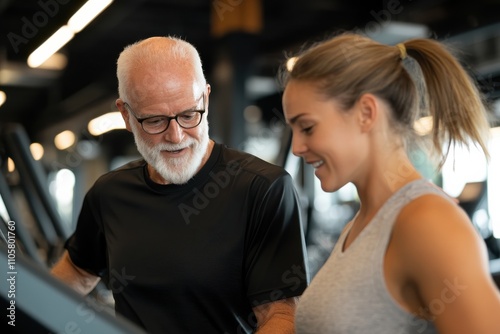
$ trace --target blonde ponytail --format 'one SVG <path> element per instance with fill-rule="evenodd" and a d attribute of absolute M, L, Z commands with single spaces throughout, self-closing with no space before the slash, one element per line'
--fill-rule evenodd
<path fill-rule="evenodd" d="M 433 146 L 444 162 L 448 153 L 448 149 L 443 153 L 443 146 L 450 147 L 458 143 L 465 144 L 468 148 L 470 139 L 479 145 L 488 158 L 487 137 L 489 133 L 489 126 L 486 109 L 481 95 L 475 83 L 455 57 L 450 53 L 442 43 L 428 39 L 414 39 L 406 42 L 405 46 L 408 54 L 419 64 L 426 86 L 426 99 L 429 112 L 433 119 L 432 138 Z"/>
<path fill-rule="evenodd" d="M 414 123 L 425 111 L 433 117 L 432 146 L 441 160 L 440 168 L 447 157 L 450 147 L 459 143 L 469 146 L 470 140 L 476 142 L 488 158 L 487 141 L 486 136 L 489 132 L 486 109 L 478 89 L 471 78 L 453 55 L 439 42 L 429 39 L 415 39 L 393 46 L 384 45 L 360 35 L 347 33 L 340 35 L 315 45 L 300 54 L 291 71 L 283 69 L 280 78 L 284 86 L 290 80 L 298 80 L 314 82 L 320 91 L 327 97 L 336 99 L 346 111 L 353 106 L 359 97 L 366 93 L 372 93 L 388 102 L 391 107 L 393 128 L 401 134 L 404 139 L 415 139 Z M 410 64 L 416 63 L 418 71 L 412 73 Z"/>

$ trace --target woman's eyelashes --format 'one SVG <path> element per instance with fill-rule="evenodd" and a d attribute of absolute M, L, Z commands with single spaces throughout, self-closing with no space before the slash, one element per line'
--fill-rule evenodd
<path fill-rule="evenodd" d="M 313 127 L 315 126 L 311 125 L 305 125 L 307 126 L 302 126 L 301 128 L 301 132 L 307 135 L 312 133 Z"/>

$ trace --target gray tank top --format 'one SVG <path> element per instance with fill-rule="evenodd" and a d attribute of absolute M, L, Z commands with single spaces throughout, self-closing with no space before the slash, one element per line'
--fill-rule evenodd
<path fill-rule="evenodd" d="M 341 249 L 351 226 L 345 229 L 339 238 L 328 260 L 316 275 L 300 299 L 296 314 L 296 332 L 300 334 L 307 333 L 343 333 L 348 334 L 365 333 L 398 334 L 417 333 L 421 334 L 437 333 L 434 325 L 406 311 L 395 301 L 386 288 L 383 270 L 384 257 L 395 221 L 402 208 L 412 200 L 425 194 L 437 194 L 446 197 L 439 189 L 421 178 L 406 185 L 393 194 L 344 253 Z"/>

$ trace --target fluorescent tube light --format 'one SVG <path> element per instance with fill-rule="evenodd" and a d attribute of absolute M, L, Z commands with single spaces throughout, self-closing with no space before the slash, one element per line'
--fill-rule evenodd
<path fill-rule="evenodd" d="M 69 28 L 75 33 L 80 32 L 84 28 L 107 7 L 110 5 L 113 0 L 89 0 L 69 19 L 68 24 Z"/>
<path fill-rule="evenodd" d="M 122 117 L 120 112 L 111 112 L 98 117 L 90 121 L 88 125 L 88 130 L 92 135 L 97 136 L 116 129 L 126 129 L 125 123 Z"/>
<path fill-rule="evenodd" d="M 5 92 L 1 91 L 0 92 L 0 106 L 4 104 L 6 100 L 6 96 Z"/>
<path fill-rule="evenodd" d="M 62 27 L 33 52 L 28 58 L 28 65 L 33 68 L 39 67 L 41 65 L 55 53 L 73 38 L 74 35 L 79 32 L 85 27 L 106 8 L 114 1 L 112 0 L 89 0 L 71 17 L 66 25 Z"/>
<path fill-rule="evenodd" d="M 33 68 L 40 66 L 43 63 L 68 42 L 73 38 L 74 34 L 69 28 L 68 26 L 63 26 L 50 37 L 40 46 L 28 57 L 28 65 Z"/>
<path fill-rule="evenodd" d="M 57 149 L 62 150 L 66 149 L 70 147 L 74 144 L 76 140 L 76 136 L 73 132 L 69 130 L 66 130 L 56 135 L 54 139 L 54 143 Z"/>

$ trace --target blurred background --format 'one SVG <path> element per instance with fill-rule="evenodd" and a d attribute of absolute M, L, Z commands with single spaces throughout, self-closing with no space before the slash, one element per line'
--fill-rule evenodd
<path fill-rule="evenodd" d="M 500 1 L 496 0 L 413 0 L 389 1 L 299 0 L 114 0 L 85 1 L 77 0 L 0 0 L 0 162 L 2 171 L 0 181 L 0 215 L 4 224 L 15 220 L 19 247 L 33 260 L 49 267 L 60 254 L 63 242 L 73 230 L 84 194 L 99 175 L 139 157 L 131 134 L 126 131 L 114 104 L 117 97 L 115 66 L 118 55 L 126 45 L 150 36 L 173 35 L 186 39 L 198 48 L 203 62 L 206 76 L 212 87 L 209 117 L 211 136 L 217 141 L 255 154 L 269 161 L 286 167 L 295 179 L 302 199 L 311 273 L 315 274 L 330 252 L 342 227 L 353 215 L 357 207 L 357 194 L 350 184 L 334 194 L 323 193 L 311 169 L 289 153 L 290 133 L 284 122 L 281 105 L 281 90 L 276 81 L 276 74 L 286 58 L 307 45 L 346 30 L 356 30 L 384 43 L 393 44 L 415 37 L 434 37 L 452 46 L 473 78 L 477 80 L 488 104 L 492 123 L 490 146 L 492 157 L 488 164 L 478 152 L 455 148 L 440 174 L 423 152 L 412 152 L 413 160 L 423 173 L 459 200 L 488 246 L 491 261 L 499 259 L 500 216 Z M 429 130 L 424 119 L 416 125 L 424 133 Z"/>

